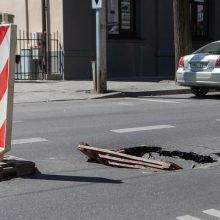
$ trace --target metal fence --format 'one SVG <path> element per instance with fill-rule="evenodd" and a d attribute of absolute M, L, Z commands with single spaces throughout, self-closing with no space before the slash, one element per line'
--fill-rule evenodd
<path fill-rule="evenodd" d="M 42 33 L 33 33 L 27 38 L 24 32 L 19 31 L 17 39 L 17 54 L 20 59 L 16 61 L 15 74 L 15 80 L 32 80 L 55 79 L 62 79 L 64 70 L 63 65 L 63 52 L 62 48 L 60 44 L 58 33 L 54 33 L 53 35 L 48 36 L 48 38 L 44 37 Z"/>

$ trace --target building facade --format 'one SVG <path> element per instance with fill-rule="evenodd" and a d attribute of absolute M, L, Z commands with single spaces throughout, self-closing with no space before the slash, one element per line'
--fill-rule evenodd
<path fill-rule="evenodd" d="M 172 0 L 106 0 L 108 4 L 108 78 L 144 78 L 173 79 L 175 74 L 174 59 L 173 16 L 173 11 Z M 68 80 L 88 79 L 92 79 L 91 60 L 95 60 L 95 12 L 91 8 L 91 0 L 46 0 L 46 8 L 47 32 L 52 33 L 58 31 L 61 43 L 64 53 L 64 78 Z M 218 26 L 220 19 L 220 14 L 218 10 L 220 7 L 220 0 L 191 0 L 191 7 L 190 11 L 191 19 L 191 31 L 193 43 L 193 50 L 211 41 L 220 40 L 220 30 Z M 15 23 L 18 24 L 18 28 L 27 32 L 41 32 L 43 29 L 42 8 L 41 0 L 0 0 L 0 11 L 15 15 Z"/>

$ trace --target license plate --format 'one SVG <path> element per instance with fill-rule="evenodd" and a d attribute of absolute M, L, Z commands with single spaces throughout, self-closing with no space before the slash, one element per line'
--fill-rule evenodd
<path fill-rule="evenodd" d="M 207 67 L 207 63 L 201 62 L 194 62 L 190 64 L 191 68 L 200 69 L 206 68 Z"/>
<path fill-rule="evenodd" d="M 185 72 L 183 76 L 184 81 L 187 81 L 185 82 L 190 81 L 195 81 L 196 79 L 196 74 L 193 72 Z"/>

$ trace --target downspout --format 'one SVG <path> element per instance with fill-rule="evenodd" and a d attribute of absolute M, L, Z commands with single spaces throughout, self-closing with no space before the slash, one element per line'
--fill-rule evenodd
<path fill-rule="evenodd" d="M 46 1 L 44 0 L 42 0 L 42 35 L 43 33 L 42 40 L 42 45 L 43 61 L 43 79 L 47 79 L 47 72 L 48 74 L 47 68 L 48 70 L 47 65 L 47 23 L 46 18 L 47 20 L 46 12 L 47 10 L 46 5 Z"/>
<path fill-rule="evenodd" d="M 25 0 L 25 7 L 26 21 L 26 33 L 28 41 L 29 41 L 29 7 L 28 0 Z"/>

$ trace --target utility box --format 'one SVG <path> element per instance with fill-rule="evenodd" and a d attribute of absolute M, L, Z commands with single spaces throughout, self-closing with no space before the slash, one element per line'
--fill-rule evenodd
<path fill-rule="evenodd" d="M 43 35 L 41 32 L 33 32 L 32 34 L 31 32 L 32 47 L 37 48 L 41 48 L 42 47 L 42 43 Z"/>
<path fill-rule="evenodd" d="M 32 59 L 32 50 L 30 49 L 22 49 L 21 52 L 21 61 L 20 59 L 21 72 L 27 75 L 32 73 L 33 66 Z"/>
<path fill-rule="evenodd" d="M 13 24 L 14 22 L 14 15 L 6 13 L 1 13 L 0 11 L 0 24 Z"/>

